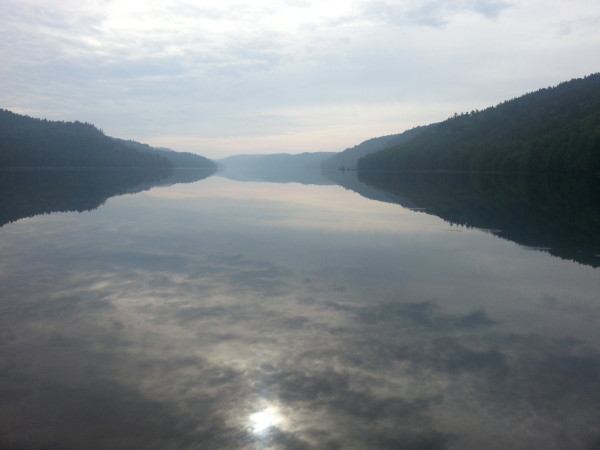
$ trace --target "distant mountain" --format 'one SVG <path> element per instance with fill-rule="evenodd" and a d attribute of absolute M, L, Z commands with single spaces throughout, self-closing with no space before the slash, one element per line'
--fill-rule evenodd
<path fill-rule="evenodd" d="M 17 114 L 0 108 L 0 167 L 44 167 L 149 168 L 200 167 L 216 170 L 216 164 L 200 156 L 157 149 L 132 141 L 126 141 L 107 136 L 92 124 L 79 122 L 50 121 Z"/>
<path fill-rule="evenodd" d="M 322 162 L 336 153 L 329 152 L 315 152 L 313 153 L 291 154 L 277 154 L 236 155 L 217 160 L 221 170 L 220 175 L 227 178 L 240 181 L 263 181 L 279 183 L 295 182 L 305 184 L 327 185 L 332 183 L 321 172 Z"/>
<path fill-rule="evenodd" d="M 428 128 L 428 126 L 420 126 L 406 131 L 402 133 L 373 138 L 363 142 L 362 143 L 335 154 L 324 161 L 322 166 L 324 170 L 343 169 L 356 169 L 358 160 L 362 157 L 375 152 L 400 144 L 409 140 L 420 134 Z"/>
<path fill-rule="evenodd" d="M 323 161 L 336 154 L 333 152 L 314 152 L 312 153 L 307 152 L 299 154 L 290 154 L 286 153 L 272 154 L 236 155 L 217 160 L 224 168 L 267 169 L 319 169 Z"/>
<path fill-rule="evenodd" d="M 361 158 L 358 164 L 358 170 L 425 170 L 523 172 L 600 172 L 600 74 L 594 74 L 584 78 L 572 80 L 550 88 L 543 89 L 480 111 L 457 115 L 443 122 L 429 126 L 426 130 L 409 140 Z"/>

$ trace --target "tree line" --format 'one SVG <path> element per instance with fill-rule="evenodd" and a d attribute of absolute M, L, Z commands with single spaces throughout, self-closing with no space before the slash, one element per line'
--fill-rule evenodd
<path fill-rule="evenodd" d="M 66 168 L 79 167 L 148 168 L 201 167 L 216 169 L 216 163 L 198 155 L 176 152 L 166 149 L 158 149 L 132 141 L 126 141 L 110 137 L 90 123 L 78 122 L 52 121 L 45 119 L 40 119 L 14 113 L 0 108 L 0 168 L 19 167 L 62 167 Z"/>
<path fill-rule="evenodd" d="M 600 73 L 558 84 L 554 87 L 539 90 L 480 111 L 458 114 L 442 122 L 432 125 L 409 140 L 363 157 L 358 162 L 358 170 L 494 171 L 501 172 L 587 172 L 600 173 Z"/>

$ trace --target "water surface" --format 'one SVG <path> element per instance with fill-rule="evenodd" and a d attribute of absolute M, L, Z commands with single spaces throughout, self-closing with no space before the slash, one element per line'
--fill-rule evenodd
<path fill-rule="evenodd" d="M 82 212 L 58 212 L 15 220 L 0 227 L 0 448 L 174 448 L 481 449 L 593 449 L 600 445 L 600 273 L 598 268 L 529 248 L 485 230 L 450 223 L 428 212 L 366 198 L 340 186 L 245 182 L 215 177 L 108 198 L 100 208 Z"/>

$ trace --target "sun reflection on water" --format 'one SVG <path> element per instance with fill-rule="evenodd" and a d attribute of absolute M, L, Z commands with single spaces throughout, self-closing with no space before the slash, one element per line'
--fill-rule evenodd
<path fill-rule="evenodd" d="M 261 410 L 250 415 L 249 418 L 250 427 L 253 433 L 258 435 L 263 434 L 272 428 L 277 427 L 282 424 L 282 417 L 278 409 L 272 406 L 269 406 Z"/>

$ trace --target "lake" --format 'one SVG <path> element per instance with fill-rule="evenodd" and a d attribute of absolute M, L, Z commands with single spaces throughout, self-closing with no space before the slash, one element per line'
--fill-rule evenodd
<path fill-rule="evenodd" d="M 138 187 L 102 181 L 84 173 L 4 172 L 0 252 L 0 448 L 13 449 L 309 449 L 592 449 L 600 447 L 600 270 L 596 208 L 584 214 L 577 233 L 567 226 L 571 217 L 556 219 L 545 206 L 537 217 L 525 203 L 502 210 L 492 204 L 486 217 L 483 201 L 470 198 L 470 210 L 460 208 L 464 183 L 418 195 L 399 185 L 388 189 L 362 183 L 352 174 L 336 174 L 339 183 L 246 181 L 245 177 L 199 176 L 155 184 L 160 176 L 137 180 Z M 526 196 L 511 183 L 511 200 Z M 453 202 L 433 198 L 452 191 Z M 69 197 L 92 191 L 93 200 Z M 478 184 L 494 198 L 491 186 Z M 559 243 L 560 236 L 569 236 L 569 244 Z M 518 212 L 509 224 L 510 209 Z M 567 209 L 572 201 L 559 201 Z"/>

